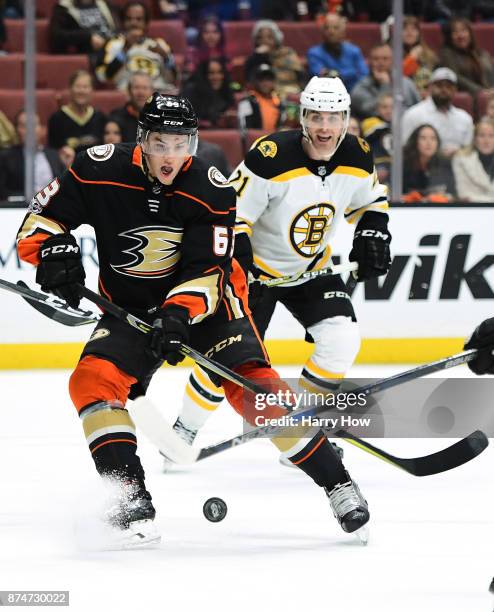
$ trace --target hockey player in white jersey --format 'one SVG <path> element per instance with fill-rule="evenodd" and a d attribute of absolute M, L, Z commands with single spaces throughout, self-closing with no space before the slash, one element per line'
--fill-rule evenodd
<path fill-rule="evenodd" d="M 302 130 L 284 131 L 266 136 L 257 141 L 228 180 L 237 190 L 237 211 L 235 257 L 255 279 L 270 279 L 329 266 L 331 254 L 331 239 L 341 223 L 348 222 L 356 225 L 350 259 L 358 263 L 357 281 L 361 281 L 386 274 L 390 264 L 390 258 L 386 187 L 379 185 L 369 145 L 363 139 L 347 134 L 350 111 L 350 97 L 341 79 L 313 77 L 301 95 L 300 121 Z M 279 300 L 306 329 L 306 338 L 314 343 L 314 351 L 301 372 L 300 386 L 312 392 L 331 391 L 338 387 L 359 351 L 360 339 L 355 313 L 341 276 L 322 276 L 308 281 L 268 288 L 255 281 L 249 287 L 249 304 L 256 325 L 262 339 Z M 174 426 L 176 433 L 191 445 L 196 434 L 223 399 L 223 393 L 204 370 L 196 366 L 186 386 L 182 410 Z M 285 460 L 296 461 L 298 450 L 294 447 L 281 454 Z"/>

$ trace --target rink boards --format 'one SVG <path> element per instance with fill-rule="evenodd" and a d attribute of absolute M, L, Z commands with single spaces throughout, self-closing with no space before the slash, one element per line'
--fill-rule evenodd
<path fill-rule="evenodd" d="M 494 222 L 494 206 L 449 205 L 419 206 L 404 205 L 392 208 L 390 228 L 393 238 L 391 246 L 394 261 L 386 278 L 355 285 L 352 298 L 360 325 L 363 342 L 358 361 L 362 363 L 391 363 L 428 361 L 460 350 L 463 340 L 482 319 L 494 315 L 494 245 L 492 237 Z M 89 336 L 90 328 L 69 328 L 51 321 L 36 312 L 19 298 L 5 292 L 0 295 L 0 368 L 71 367 L 76 361 L 84 342 Z M 276 312 L 267 336 L 270 354 L 275 363 L 295 364 L 304 361 L 312 349 L 304 340 L 303 328 L 281 306 Z M 23 280 L 35 288 L 33 267 L 18 261 L 15 249 L 14 238 L 26 211 L 19 209 L 0 209 L 0 277 L 10 281 Z M 97 257 L 92 229 L 85 226 L 76 231 L 83 255 L 88 287 L 97 288 Z M 343 224 L 333 247 L 333 253 L 344 261 L 350 249 L 354 227 Z"/>

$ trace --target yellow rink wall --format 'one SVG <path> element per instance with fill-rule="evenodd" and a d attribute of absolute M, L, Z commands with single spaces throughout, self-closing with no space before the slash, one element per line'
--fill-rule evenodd
<path fill-rule="evenodd" d="M 423 363 L 449 356 L 462 350 L 464 338 L 386 338 L 384 339 L 364 339 L 357 361 L 358 364 Z M 73 368 L 76 364 L 83 347 L 82 343 L 45 343 L 41 344 L 0 344 L 0 369 L 44 369 Z M 299 365 L 305 362 L 313 350 L 313 345 L 301 340 L 278 340 L 267 340 L 266 345 L 274 365 Z M 187 359 L 182 365 L 189 366 L 191 362 Z"/>

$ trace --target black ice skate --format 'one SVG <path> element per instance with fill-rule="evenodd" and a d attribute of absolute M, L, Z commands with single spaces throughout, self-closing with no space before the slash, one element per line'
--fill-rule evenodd
<path fill-rule="evenodd" d="M 172 427 L 174 431 L 184 442 L 191 447 L 198 433 L 198 429 L 189 428 L 185 426 L 179 416 Z M 163 471 L 168 472 L 176 462 L 170 457 L 160 451 L 163 458 Z"/>
<path fill-rule="evenodd" d="M 153 522 L 156 512 L 151 500 L 151 495 L 146 489 L 142 481 L 134 480 L 117 481 L 117 490 L 115 504 L 106 512 L 106 521 L 113 527 L 121 532 L 122 536 L 121 541 L 124 548 L 130 548 L 144 546 L 151 544 L 159 543 L 161 538 Z"/>
<path fill-rule="evenodd" d="M 366 526 L 370 517 L 367 502 L 361 493 L 357 484 L 350 479 L 349 481 L 342 484 L 338 484 L 330 491 L 325 488 L 325 491 L 329 499 L 332 510 L 343 530 L 348 533 L 355 533 L 362 544 L 367 544 L 368 538 L 368 531 Z"/>

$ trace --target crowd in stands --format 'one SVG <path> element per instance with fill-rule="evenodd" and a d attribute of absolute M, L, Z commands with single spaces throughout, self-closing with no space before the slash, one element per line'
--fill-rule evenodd
<path fill-rule="evenodd" d="M 390 184 L 393 153 L 391 122 L 393 109 L 392 84 L 393 53 L 389 38 L 392 0 L 221 0 L 112 0 L 42 0 L 38 2 L 38 93 L 47 105 L 38 106 L 35 187 L 70 165 L 78 152 L 95 145 L 134 141 L 139 110 L 154 90 L 187 95 L 200 120 L 201 152 L 227 176 L 257 135 L 277 130 L 297 127 L 299 94 L 311 76 L 340 76 L 352 96 L 352 114 L 348 132 L 366 139 L 372 147 L 379 181 Z M 402 134 L 404 166 L 403 202 L 494 202 L 494 2 L 487 0 L 405 0 L 403 31 L 403 101 Z M 24 171 L 23 147 L 26 118 L 21 99 L 23 0 L 0 0 L 0 63 L 10 75 L 0 92 L 0 200 L 23 193 Z"/>

